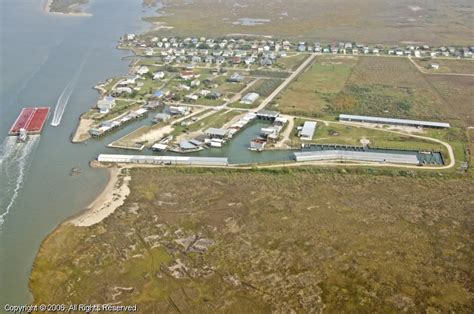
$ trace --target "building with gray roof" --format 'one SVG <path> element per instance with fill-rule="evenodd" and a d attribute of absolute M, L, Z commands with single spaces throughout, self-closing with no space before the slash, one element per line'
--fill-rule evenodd
<path fill-rule="evenodd" d="M 279 116 L 279 112 L 275 111 L 262 109 L 263 110 L 260 110 L 256 113 L 257 117 L 257 118 L 261 119 L 270 120 L 274 120 Z"/>
<path fill-rule="evenodd" d="M 252 92 L 247 94 L 243 97 L 242 98 L 240 102 L 246 104 L 252 104 L 259 98 L 259 94 L 254 92 Z"/>
<path fill-rule="evenodd" d="M 217 128 L 208 128 L 204 133 L 210 138 L 219 138 L 221 139 L 226 137 L 228 133 L 228 131 L 227 129 Z"/>
<path fill-rule="evenodd" d="M 298 162 L 313 161 L 350 161 L 373 162 L 386 163 L 407 164 L 418 165 L 419 161 L 416 153 L 410 154 L 402 154 L 379 152 L 353 151 L 339 150 L 326 150 L 322 151 L 298 152 L 294 153 L 295 160 Z"/>
<path fill-rule="evenodd" d="M 392 118 L 375 117 L 369 116 L 354 115 L 344 114 L 339 114 L 339 121 L 358 122 L 363 122 L 381 124 L 401 125 L 419 127 L 445 128 L 450 128 L 450 124 L 448 123 L 417 120 L 398 119 Z"/>
<path fill-rule="evenodd" d="M 301 140 L 312 140 L 314 133 L 315 132 L 317 123 L 314 121 L 305 121 L 302 129 L 299 134 Z"/>
<path fill-rule="evenodd" d="M 108 154 L 100 154 L 98 157 L 98 161 L 108 163 L 125 163 L 148 164 L 152 164 L 179 165 L 189 165 L 212 166 L 228 166 L 228 158 L 212 157 L 198 157 L 176 156 L 163 156 L 141 155 L 130 155 Z"/>

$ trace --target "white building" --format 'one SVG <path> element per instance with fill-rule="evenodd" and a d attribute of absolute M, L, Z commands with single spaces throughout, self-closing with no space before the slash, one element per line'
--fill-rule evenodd
<path fill-rule="evenodd" d="M 246 104 L 250 105 L 254 103 L 259 97 L 259 94 L 252 92 L 247 94 L 241 99 L 240 103 Z"/>
<path fill-rule="evenodd" d="M 137 70 L 137 74 L 142 75 L 147 74 L 149 72 L 149 68 L 146 66 L 142 66 Z"/>
<path fill-rule="evenodd" d="M 305 122 L 302 129 L 299 134 L 301 140 L 312 140 L 316 127 L 317 123 L 314 121 L 305 121 Z"/>
<path fill-rule="evenodd" d="M 101 99 L 97 102 L 97 107 L 98 107 L 101 114 L 106 114 L 116 105 L 115 98 L 114 98 L 110 96 L 106 96 L 105 98 Z"/>
<path fill-rule="evenodd" d="M 154 80 L 159 80 L 164 78 L 165 74 L 163 71 L 158 71 L 160 72 L 155 73 L 153 77 Z"/>

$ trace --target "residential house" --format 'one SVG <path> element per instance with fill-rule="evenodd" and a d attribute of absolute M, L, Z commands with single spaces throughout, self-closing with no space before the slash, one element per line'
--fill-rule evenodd
<path fill-rule="evenodd" d="M 224 63 L 225 63 L 225 57 L 221 56 L 218 56 L 216 59 L 216 64 L 221 65 Z"/>
<path fill-rule="evenodd" d="M 159 80 L 164 78 L 165 74 L 163 71 L 160 71 L 158 72 L 153 75 L 153 79 L 155 80 Z"/>
<path fill-rule="evenodd" d="M 190 86 L 193 87 L 198 87 L 200 84 L 201 83 L 200 80 L 196 79 L 192 81 L 191 80 Z"/>
<path fill-rule="evenodd" d="M 215 90 L 211 91 L 207 96 L 207 98 L 215 100 L 219 99 L 221 97 L 221 93 L 219 91 Z"/>
<path fill-rule="evenodd" d="M 115 98 L 110 96 L 107 96 L 101 99 L 97 102 L 97 106 L 101 114 L 107 114 L 116 104 Z"/>
<path fill-rule="evenodd" d="M 149 73 L 149 68 L 146 66 L 140 66 L 138 70 L 137 69 L 137 74 L 141 75 L 145 75 L 145 74 Z"/>
<path fill-rule="evenodd" d="M 210 64 L 212 64 L 214 62 L 215 58 L 214 56 L 209 55 L 205 57 L 205 63 Z"/>
<path fill-rule="evenodd" d="M 172 115 L 184 115 L 188 113 L 188 108 L 183 106 L 170 106 L 169 109 L 169 113 Z"/>
<path fill-rule="evenodd" d="M 261 66 L 271 66 L 273 63 L 272 59 L 268 58 L 270 57 L 264 57 L 266 58 L 262 58 L 260 61 Z"/>
<path fill-rule="evenodd" d="M 238 73 L 234 73 L 228 80 L 230 82 L 243 82 L 245 78 L 240 74 Z"/>
<path fill-rule="evenodd" d="M 187 71 L 182 71 L 180 74 L 180 78 L 184 80 L 189 80 L 195 77 L 194 72 L 190 70 L 185 70 Z"/>

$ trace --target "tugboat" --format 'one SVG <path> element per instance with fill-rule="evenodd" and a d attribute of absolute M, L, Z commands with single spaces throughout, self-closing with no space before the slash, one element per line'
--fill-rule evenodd
<path fill-rule="evenodd" d="M 28 135 L 26 129 L 22 128 L 19 131 L 17 141 L 18 143 L 22 143 L 26 142 Z"/>

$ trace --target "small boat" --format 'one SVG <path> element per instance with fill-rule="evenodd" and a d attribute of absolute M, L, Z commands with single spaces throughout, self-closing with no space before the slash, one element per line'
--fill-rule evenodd
<path fill-rule="evenodd" d="M 26 142 L 28 135 L 26 129 L 22 128 L 19 131 L 17 141 L 18 143 L 22 143 Z"/>

